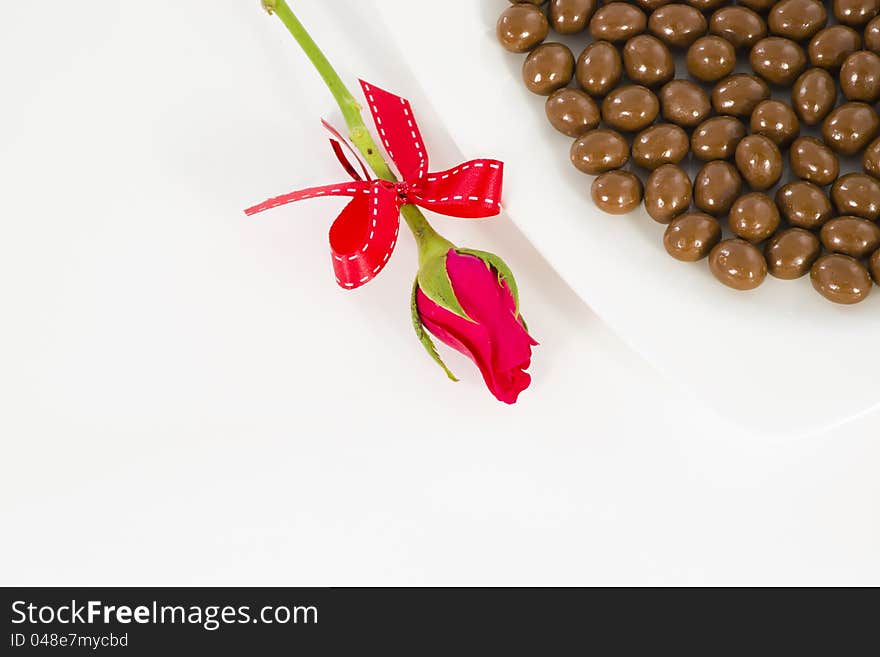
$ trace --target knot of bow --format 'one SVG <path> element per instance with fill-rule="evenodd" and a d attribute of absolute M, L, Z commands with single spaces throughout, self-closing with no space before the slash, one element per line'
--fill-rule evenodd
<path fill-rule="evenodd" d="M 462 218 L 483 218 L 498 215 L 501 207 L 500 201 L 503 177 L 503 164 L 497 160 L 479 159 L 470 161 L 448 170 L 434 173 L 428 171 L 428 156 L 409 101 L 361 81 L 361 85 L 377 130 L 387 153 L 401 175 L 402 183 L 372 179 L 352 148 L 339 133 L 324 123 L 333 136 L 331 142 L 335 154 L 351 177 L 351 182 L 304 189 L 270 199 L 245 211 L 248 216 L 279 206 L 307 199 L 328 196 L 343 196 L 353 198 L 333 223 L 329 234 L 333 268 L 339 285 L 346 289 L 354 289 L 370 281 L 385 267 L 396 244 L 400 222 L 399 211 L 403 205 L 414 204 L 437 213 Z M 359 173 L 345 155 L 342 145 L 355 157 L 363 174 Z"/>

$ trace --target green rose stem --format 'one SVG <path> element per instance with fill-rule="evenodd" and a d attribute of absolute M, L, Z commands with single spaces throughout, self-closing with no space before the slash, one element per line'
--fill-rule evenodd
<path fill-rule="evenodd" d="M 262 0 L 263 7 L 270 15 L 275 14 L 287 28 L 310 60 L 339 105 L 348 128 L 350 140 L 361 153 L 377 177 L 386 181 L 397 182 L 397 178 L 383 158 L 363 120 L 360 105 L 345 85 L 326 57 L 294 13 L 285 0 Z M 418 245 L 420 262 L 445 253 L 455 246 L 443 238 L 432 228 L 418 207 L 414 205 L 404 205 L 401 209 L 401 214 L 414 236 Z"/>

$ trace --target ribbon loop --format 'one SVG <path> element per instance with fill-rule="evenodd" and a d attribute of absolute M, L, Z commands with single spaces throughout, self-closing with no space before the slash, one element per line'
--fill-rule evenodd
<path fill-rule="evenodd" d="M 400 225 L 399 212 L 402 205 L 415 204 L 441 214 L 465 218 L 483 218 L 498 215 L 501 207 L 500 199 L 503 181 L 503 163 L 488 159 L 472 160 L 447 171 L 428 173 L 428 156 L 409 101 L 362 81 L 361 85 L 384 147 L 400 173 L 403 181 L 397 182 L 371 179 L 365 165 L 348 142 L 326 122 L 322 122 L 331 133 L 334 154 L 353 180 L 347 183 L 308 188 L 272 198 L 244 211 L 248 216 L 297 201 L 325 196 L 339 196 L 352 198 L 331 226 L 329 237 L 333 266 L 338 284 L 345 289 L 359 288 L 377 275 L 387 263 L 396 245 Z M 364 173 L 362 178 L 342 146 L 348 149 Z"/>

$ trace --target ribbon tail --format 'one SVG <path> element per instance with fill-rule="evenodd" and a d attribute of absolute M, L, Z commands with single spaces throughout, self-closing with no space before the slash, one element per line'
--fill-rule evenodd
<path fill-rule="evenodd" d="M 399 232 L 399 210 L 395 193 L 378 181 L 370 185 L 369 194 L 357 195 L 342 211 L 331 228 L 329 237 L 334 270 L 338 284 L 345 289 L 355 289 L 367 283 L 380 273 L 387 264 L 396 245 Z"/>
<path fill-rule="evenodd" d="M 353 197 L 362 194 L 366 197 L 370 190 L 369 184 L 361 181 L 308 188 L 292 192 L 271 198 L 259 204 L 246 209 L 245 214 L 250 216 L 284 205 L 308 199 L 329 196 L 348 196 Z"/>

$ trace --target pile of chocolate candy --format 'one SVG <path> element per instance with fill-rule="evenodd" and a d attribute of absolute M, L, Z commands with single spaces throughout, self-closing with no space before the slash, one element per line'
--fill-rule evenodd
<path fill-rule="evenodd" d="M 783 280 L 809 275 L 815 289 L 830 301 L 849 305 L 865 300 L 880 275 L 880 119 L 874 106 L 880 99 L 880 0 L 800 0 L 688 0 L 686 5 L 663 0 L 600 3 L 596 0 L 531 0 L 507 5 L 497 24 L 497 38 L 508 51 L 527 54 L 522 71 L 527 89 L 546 98 L 546 114 L 553 127 L 573 139 L 570 161 L 582 172 L 595 176 L 591 195 L 598 208 L 613 214 L 630 213 L 644 201 L 647 214 L 666 227 L 663 244 L 672 257 L 690 262 L 706 259 L 715 278 L 731 288 L 750 291 L 763 283 L 768 273 Z M 547 41 L 552 30 L 568 43 L 583 35 L 582 51 L 577 56 L 566 43 Z"/>

